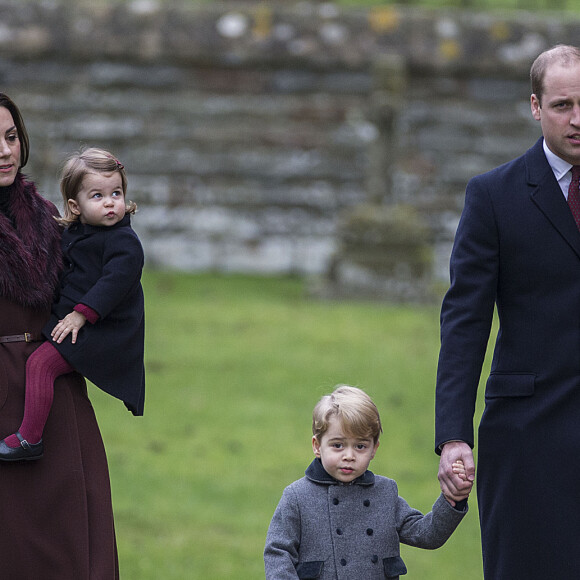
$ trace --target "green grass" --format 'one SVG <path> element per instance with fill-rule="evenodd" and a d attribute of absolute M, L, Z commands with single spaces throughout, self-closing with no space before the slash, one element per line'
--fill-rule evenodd
<path fill-rule="evenodd" d="M 299 279 L 234 277 L 146 272 L 144 279 L 147 307 L 147 392 L 145 417 L 133 418 L 120 403 L 92 387 L 91 393 L 109 456 L 122 580 L 257 579 L 263 577 L 262 551 L 269 520 L 285 486 L 301 476 L 311 459 L 310 430 L 311 411 L 318 398 L 341 382 L 364 388 L 374 399 L 381 412 L 384 428 L 381 446 L 370 468 L 398 480 L 401 495 L 413 506 L 427 512 L 440 491 L 436 477 L 438 461 L 433 449 L 434 384 L 438 349 L 438 307 L 400 307 L 378 303 L 326 302 L 308 298 Z M 443 549 L 431 552 L 403 547 L 403 556 L 409 569 L 408 578 L 480 580 L 482 576 L 475 494 L 470 501 L 472 511 Z"/>

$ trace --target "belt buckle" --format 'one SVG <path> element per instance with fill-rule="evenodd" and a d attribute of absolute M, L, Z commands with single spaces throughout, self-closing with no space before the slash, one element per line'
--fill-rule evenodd
<path fill-rule="evenodd" d="M 26 343 L 32 342 L 32 337 L 31 333 L 25 332 L 24 335 L 24 339 Z"/>

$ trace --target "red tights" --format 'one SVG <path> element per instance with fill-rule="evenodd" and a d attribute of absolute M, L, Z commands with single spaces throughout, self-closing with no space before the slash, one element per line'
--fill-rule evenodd
<path fill-rule="evenodd" d="M 26 364 L 26 384 L 24 417 L 19 431 L 23 438 L 31 444 L 35 444 L 40 441 L 53 400 L 54 384 L 55 379 L 74 370 L 51 343 L 46 341 L 37 348 L 29 357 Z M 16 448 L 20 446 L 20 442 L 14 433 L 5 439 L 7 446 Z"/>

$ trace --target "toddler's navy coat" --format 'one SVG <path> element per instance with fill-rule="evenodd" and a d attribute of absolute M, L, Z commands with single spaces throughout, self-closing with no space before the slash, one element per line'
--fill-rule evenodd
<path fill-rule="evenodd" d="M 140 280 L 145 258 L 140 241 L 130 225 L 130 218 L 127 214 L 122 221 L 113 226 L 101 227 L 75 223 L 64 231 L 62 241 L 65 266 L 61 279 L 60 294 L 53 305 L 51 318 L 43 330 L 45 337 L 51 341 L 50 334 L 57 322 L 73 310 L 74 306 L 80 303 L 92 308 L 99 314 L 99 320 L 93 325 L 88 322 L 80 329 L 76 343 L 72 345 L 71 334 L 60 344 L 52 342 L 66 360 L 80 373 L 104 391 L 122 400 L 134 415 L 142 415 L 144 406 L 145 375 L 144 370 L 144 299 Z"/>

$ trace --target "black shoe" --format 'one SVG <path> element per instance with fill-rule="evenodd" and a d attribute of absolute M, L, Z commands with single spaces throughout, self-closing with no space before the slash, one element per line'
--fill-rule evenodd
<path fill-rule="evenodd" d="M 37 444 L 29 444 L 17 430 L 16 435 L 20 442 L 20 447 L 16 448 L 13 448 L 7 445 L 4 440 L 0 440 L 0 461 L 11 461 L 36 460 L 43 457 L 43 445 L 42 438 Z"/>

